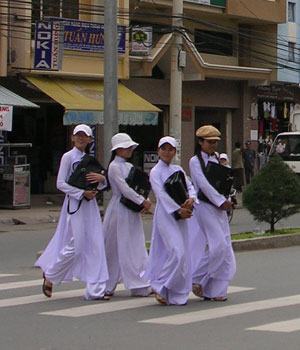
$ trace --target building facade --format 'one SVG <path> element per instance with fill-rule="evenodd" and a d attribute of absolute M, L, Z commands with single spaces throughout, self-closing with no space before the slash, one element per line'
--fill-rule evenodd
<path fill-rule="evenodd" d="M 31 142 L 33 146 L 28 155 L 32 174 L 32 193 L 55 192 L 55 181 L 61 155 L 71 147 L 70 138 L 74 125 L 84 123 L 91 125 L 94 132 L 94 141 L 91 151 L 103 162 L 103 154 L 104 64 L 104 0 L 83 0 L 65 1 L 39 0 L 26 2 L 12 1 L 0 1 L 1 25 L 0 29 L 1 75 L 0 84 L 40 106 L 36 110 L 15 109 L 12 132 L 6 132 L 7 142 Z M 118 115 L 120 128 L 126 129 L 128 125 L 141 129 L 144 125 L 152 128 L 157 125 L 159 109 L 120 83 L 118 87 Z M 118 0 L 118 13 L 128 15 L 118 16 L 118 80 L 127 80 L 129 76 L 129 52 L 128 48 L 129 0 Z"/>
<path fill-rule="evenodd" d="M 182 109 L 181 122 L 182 165 L 187 169 L 189 159 L 194 151 L 196 129 L 207 122 L 221 129 L 223 137 L 218 150 L 230 154 L 236 141 L 252 140 L 252 146 L 257 148 L 261 138 L 273 132 L 272 119 L 262 125 L 261 118 L 264 114 L 263 102 L 270 102 L 270 97 L 281 101 L 281 108 L 289 108 L 292 103 L 297 103 L 299 95 L 297 85 L 287 86 L 282 82 L 293 80 L 296 85 L 298 72 L 286 80 L 296 62 L 286 61 L 286 56 L 278 63 L 278 38 L 289 34 L 294 40 L 296 49 L 297 34 L 293 25 L 285 24 L 290 7 L 285 0 L 270 1 L 264 0 L 243 1 L 225 0 L 186 0 L 183 7 L 182 28 L 172 26 L 172 0 L 118 0 L 118 29 L 119 130 L 127 132 L 141 145 L 136 153 L 135 163 L 143 166 L 147 158 L 153 165 L 158 138 L 170 132 L 170 83 L 171 51 L 176 33 L 181 33 L 182 43 L 178 48 L 178 63 L 182 72 Z M 103 160 L 103 87 L 104 65 L 104 0 L 74 0 L 71 7 L 69 1 L 60 0 L 54 7 L 51 0 L 29 2 L 1 1 L 0 52 L 0 84 L 36 104 L 39 109 L 19 109 L 14 112 L 13 131 L 6 134 L 9 142 L 32 142 L 34 147 L 31 155 L 33 192 L 55 192 L 55 178 L 60 157 L 70 147 L 69 138 L 73 125 L 84 122 L 92 126 L 95 133 L 94 153 Z"/>
<path fill-rule="evenodd" d="M 259 143 L 259 131 L 258 116 L 253 115 L 251 108 L 258 97 L 278 82 L 279 68 L 277 64 L 277 25 L 286 22 L 286 1 L 229 1 L 190 0 L 183 3 L 183 25 L 181 29 L 183 44 L 177 50 L 185 52 L 186 62 L 183 70 L 182 117 L 182 163 L 186 169 L 188 160 L 193 153 L 195 144 L 194 133 L 197 128 L 206 123 L 211 123 L 221 130 L 223 137 L 218 150 L 231 154 L 235 141 L 243 142 L 251 138 L 253 147 L 257 148 Z M 145 54 L 132 50 L 130 56 L 130 79 L 125 84 L 164 111 L 164 132 L 169 133 L 170 82 L 171 48 L 174 43 L 174 32 L 176 28 L 172 27 L 172 0 L 142 1 L 131 1 L 131 13 L 130 24 L 152 32 L 152 48 Z M 296 91 L 288 91 L 288 96 Z"/>

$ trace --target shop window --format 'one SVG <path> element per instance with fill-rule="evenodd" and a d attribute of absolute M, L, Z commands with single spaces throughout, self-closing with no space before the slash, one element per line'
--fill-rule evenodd
<path fill-rule="evenodd" d="M 55 17 L 66 18 L 79 19 L 79 0 L 72 0 L 74 1 L 66 0 L 32 0 L 32 20 L 33 22 L 44 19 L 46 17 Z"/>
<path fill-rule="evenodd" d="M 286 161 L 297 160 L 299 161 L 300 157 L 300 135 L 280 135 L 280 137 L 277 137 L 275 141 L 271 150 L 270 155 L 274 155 L 275 154 L 279 155 L 282 159 Z"/>
<path fill-rule="evenodd" d="M 164 79 L 165 77 L 164 73 L 163 72 L 159 67 L 158 65 L 155 65 L 153 69 L 152 70 L 152 78 L 155 79 Z"/>
<path fill-rule="evenodd" d="M 233 35 L 227 33 L 221 32 L 208 31 L 200 30 L 195 30 L 195 45 L 198 51 L 202 53 L 214 54 L 215 55 L 233 56 Z"/>
<path fill-rule="evenodd" d="M 295 43 L 293 42 L 288 42 L 288 60 L 291 62 L 295 62 Z"/>
<path fill-rule="evenodd" d="M 296 7 L 296 3 L 290 2 L 288 2 L 288 22 L 296 23 L 294 22 L 296 22 L 295 13 Z"/>

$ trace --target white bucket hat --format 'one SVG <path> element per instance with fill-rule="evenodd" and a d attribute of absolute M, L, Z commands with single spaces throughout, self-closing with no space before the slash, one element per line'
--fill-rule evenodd
<path fill-rule="evenodd" d="M 177 143 L 176 139 L 170 136 L 165 136 L 160 139 L 158 144 L 158 148 L 160 148 L 163 144 L 168 143 L 175 148 L 177 148 Z"/>
<path fill-rule="evenodd" d="M 124 149 L 131 147 L 136 148 L 139 144 L 133 141 L 129 135 L 125 133 L 118 133 L 112 137 L 111 142 L 112 146 L 111 151 L 113 151 L 119 148 L 126 148 Z"/>
<path fill-rule="evenodd" d="M 84 132 L 87 136 L 92 137 L 93 135 L 93 133 L 91 129 L 88 125 L 82 124 L 80 124 L 75 127 L 73 131 L 73 135 L 74 135 L 81 131 Z"/>
<path fill-rule="evenodd" d="M 224 159 L 228 161 L 229 160 L 227 154 L 225 153 L 221 153 L 219 157 L 219 159 Z"/>

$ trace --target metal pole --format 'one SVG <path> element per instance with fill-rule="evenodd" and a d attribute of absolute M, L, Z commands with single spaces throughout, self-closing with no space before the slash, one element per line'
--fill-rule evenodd
<path fill-rule="evenodd" d="M 105 0 L 104 19 L 104 97 L 104 163 L 107 167 L 110 158 L 111 138 L 114 134 L 118 132 L 118 107 L 117 103 L 118 87 L 118 42 L 117 19 L 117 0 Z"/>
<path fill-rule="evenodd" d="M 182 72 L 178 65 L 178 60 L 180 52 L 182 48 L 182 34 L 175 30 L 173 44 L 171 50 L 171 64 L 170 87 L 170 135 L 176 139 L 178 143 L 176 162 L 181 165 L 181 125 L 182 103 Z M 182 22 L 183 8 L 183 0 L 173 0 L 173 6 L 172 13 L 173 17 L 172 22 L 173 27 L 182 27 L 183 21 Z"/>
<path fill-rule="evenodd" d="M 9 5 L 7 1 L 2 1 L 2 3 L 3 7 L 0 6 L 0 76 L 7 76 L 7 62 L 8 54 L 7 56 L 8 46 L 8 32 L 9 34 L 8 25 L 9 27 L 8 18 L 8 5 Z"/>

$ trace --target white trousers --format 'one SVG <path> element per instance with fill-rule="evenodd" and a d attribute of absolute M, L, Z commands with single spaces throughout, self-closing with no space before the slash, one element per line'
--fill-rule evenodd
<path fill-rule="evenodd" d="M 58 255 L 56 260 L 54 264 L 45 271 L 44 272 L 45 276 L 48 280 L 54 284 L 60 284 L 64 280 L 67 273 L 72 266 L 74 262 L 75 258 L 75 248 L 74 237 L 69 242 Z M 85 292 L 84 296 L 86 300 L 92 300 L 97 299 L 103 297 L 106 289 L 106 283 L 87 283 Z"/>

